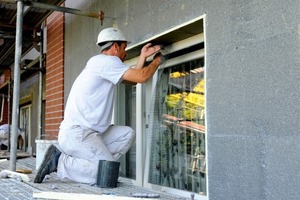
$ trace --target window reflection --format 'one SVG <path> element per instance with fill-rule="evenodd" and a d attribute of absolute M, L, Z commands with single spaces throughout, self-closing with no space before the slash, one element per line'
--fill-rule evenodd
<path fill-rule="evenodd" d="M 206 194 L 206 189 L 205 136 L 205 84 L 203 63 L 204 59 L 198 59 L 193 61 L 188 62 L 160 70 L 151 108 L 151 115 L 152 119 L 150 122 L 152 138 L 151 145 L 151 151 L 149 181 L 150 183 L 169 187 L 193 192 L 201 194 Z"/>

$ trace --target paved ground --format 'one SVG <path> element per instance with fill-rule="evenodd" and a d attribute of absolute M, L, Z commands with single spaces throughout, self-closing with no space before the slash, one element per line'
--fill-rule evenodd
<path fill-rule="evenodd" d="M 145 188 L 139 187 L 132 185 L 131 181 L 127 179 L 123 178 L 119 178 L 118 188 L 102 188 L 85 184 L 81 184 L 69 181 L 61 181 L 57 179 L 54 173 L 47 177 L 44 183 L 40 184 L 33 183 L 33 179 L 36 173 L 35 166 L 35 157 L 29 157 L 27 158 L 21 158 L 17 159 L 16 169 L 28 169 L 32 170 L 32 174 L 28 174 L 30 181 L 28 182 L 23 182 L 14 178 L 4 178 L 0 179 L 0 200 L 4 199 L 11 200 L 43 199 L 45 199 L 44 197 L 36 198 L 35 194 L 39 194 L 47 192 L 52 193 L 52 192 L 73 194 L 88 194 L 96 196 L 97 195 L 106 195 L 98 199 L 104 199 L 107 197 L 119 199 L 127 197 L 127 199 L 151 199 L 149 198 L 136 198 L 132 197 L 132 193 L 155 194 L 159 195 L 159 198 L 154 198 L 157 199 L 184 200 L 190 199 L 191 198 L 186 198 L 155 191 L 149 190 Z M 0 171 L 5 170 L 9 170 L 9 160 L 5 160 L 1 159 L 0 162 Z M 58 199 L 53 196 L 47 199 Z M 83 199 L 81 196 L 74 199 Z M 92 198 L 83 198 L 86 199 L 92 200 Z"/>

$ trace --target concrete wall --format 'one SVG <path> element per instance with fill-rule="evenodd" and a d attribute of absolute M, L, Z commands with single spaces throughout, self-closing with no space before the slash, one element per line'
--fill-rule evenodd
<path fill-rule="evenodd" d="M 299 115 L 300 109 L 300 58 L 299 53 L 300 35 L 300 0 L 294 0 L 212 0 L 208 1 L 200 0 L 164 0 L 156 1 L 126 0 L 122 1 L 116 0 L 73 1 L 67 0 L 65 6 L 90 11 L 104 10 L 106 17 L 102 27 L 97 19 L 66 14 L 65 43 L 65 97 L 67 97 L 72 83 L 87 61 L 91 56 L 97 54 L 99 50 L 95 44 L 98 32 L 108 26 L 118 26 L 134 44 L 193 19 L 205 14 L 206 54 L 207 129 L 208 165 L 208 185 L 209 199 L 239 199 L 300 199 L 300 173 L 300 131 Z"/>

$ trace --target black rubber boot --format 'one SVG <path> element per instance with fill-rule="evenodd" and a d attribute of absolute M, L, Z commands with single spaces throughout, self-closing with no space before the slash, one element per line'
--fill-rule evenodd
<path fill-rule="evenodd" d="M 46 175 L 51 173 L 57 171 L 57 166 L 59 157 L 61 154 L 60 150 L 54 145 L 52 144 L 48 149 L 42 162 L 39 168 L 35 178 L 34 181 L 34 183 L 41 183 L 44 179 Z"/>

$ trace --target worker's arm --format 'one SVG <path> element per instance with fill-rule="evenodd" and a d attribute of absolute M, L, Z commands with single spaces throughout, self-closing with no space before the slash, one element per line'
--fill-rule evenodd
<path fill-rule="evenodd" d="M 161 53 L 157 53 L 152 61 L 147 67 L 141 68 L 130 68 L 124 73 L 123 78 L 123 82 L 126 83 L 136 84 L 137 83 L 144 83 L 146 82 L 153 76 L 160 64 L 163 60 Z"/>

